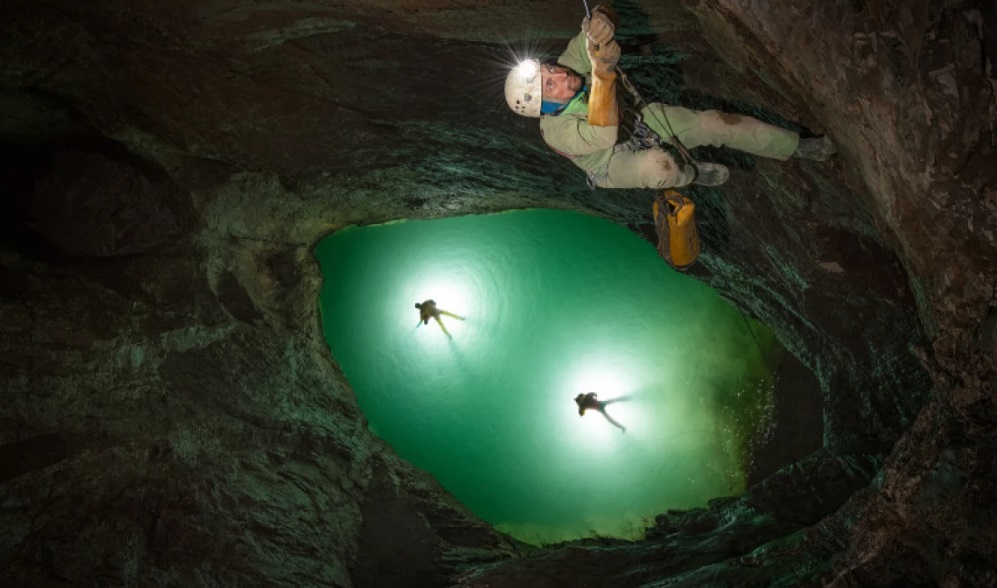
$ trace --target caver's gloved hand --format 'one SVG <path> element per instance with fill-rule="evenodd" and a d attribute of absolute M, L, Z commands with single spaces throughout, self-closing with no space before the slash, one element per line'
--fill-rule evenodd
<path fill-rule="evenodd" d="M 619 118 L 615 85 L 617 76 L 616 67 L 620 57 L 620 46 L 612 40 L 596 49 L 596 45 L 590 38 L 585 45 L 592 65 L 592 86 L 590 92 L 588 106 L 588 124 L 595 126 L 615 126 L 619 124 Z"/>
<path fill-rule="evenodd" d="M 586 44 L 586 48 L 592 67 L 592 72 L 593 76 L 600 75 L 604 77 L 610 74 L 615 78 L 615 68 L 619 61 L 621 53 L 621 49 L 616 41 L 611 41 L 606 44 L 598 45 L 589 40 Z"/>
<path fill-rule="evenodd" d="M 588 40 L 600 46 L 607 43 L 613 39 L 618 18 L 614 18 L 616 13 L 610 8 L 599 4 L 592 12 L 591 18 L 586 16 L 581 25 L 581 29 L 587 35 Z"/>
<path fill-rule="evenodd" d="M 586 34 L 586 49 L 592 65 L 592 86 L 590 91 L 588 107 L 588 124 L 595 126 L 618 126 L 619 117 L 616 96 L 616 66 L 620 57 L 620 47 L 614 39 L 615 31 L 619 24 L 619 17 L 610 6 L 599 4 L 592 9 L 591 18 L 587 17 L 582 21 L 582 29 Z"/>
<path fill-rule="evenodd" d="M 607 43 L 612 40 L 619 25 L 619 17 L 610 5 L 598 4 L 591 11 L 591 18 L 587 16 L 582 22 L 581 28 L 586 34 L 589 39 L 597 45 L 601 45 Z"/>

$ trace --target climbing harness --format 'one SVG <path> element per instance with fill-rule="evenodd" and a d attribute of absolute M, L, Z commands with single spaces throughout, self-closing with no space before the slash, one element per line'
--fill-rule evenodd
<path fill-rule="evenodd" d="M 649 148 L 662 146 L 662 142 L 657 133 L 644 123 L 638 111 L 628 108 L 621 114 L 621 120 L 625 120 L 630 128 L 631 133 L 629 138 L 625 141 L 621 142 L 614 146 L 614 152 L 617 153 L 629 151 L 637 151 Z"/>
<path fill-rule="evenodd" d="M 614 153 L 621 153 L 656 148 L 663 150 L 669 153 L 676 162 L 683 160 L 689 163 L 692 158 L 673 134 L 673 142 L 663 141 L 657 132 L 645 123 L 638 109 L 630 106 L 620 108 L 620 128 L 629 131 L 629 136 L 616 144 L 613 148 Z M 608 164 L 587 172 L 587 184 L 591 190 L 604 185 L 608 178 Z M 693 182 L 698 175 L 698 168 L 694 163 L 690 166 L 693 171 Z"/>
<path fill-rule="evenodd" d="M 696 161 L 675 134 L 666 113 L 662 110 L 663 124 L 659 125 L 667 130 L 669 141 L 663 141 L 658 134 L 644 123 L 639 112 L 649 112 L 657 122 L 662 123 L 654 110 L 650 109 L 640 93 L 618 65 L 616 71 L 622 87 L 633 97 L 633 111 L 636 116 L 633 133 L 644 135 L 653 136 L 655 142 L 652 146 L 662 147 L 672 152 L 673 156 L 677 153 L 685 163 L 696 167 Z"/>

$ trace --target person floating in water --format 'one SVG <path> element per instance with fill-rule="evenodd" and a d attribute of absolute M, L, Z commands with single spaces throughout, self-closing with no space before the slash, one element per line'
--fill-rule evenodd
<path fill-rule="evenodd" d="M 603 401 L 599 401 L 595 392 L 589 392 L 585 394 L 579 394 L 575 397 L 575 401 L 579 408 L 579 415 L 584 416 L 585 411 L 588 409 L 596 410 L 602 414 L 606 420 L 616 427 L 620 428 L 622 432 L 627 431 L 625 427 L 608 415 L 604 407 L 616 400 Z"/>
<path fill-rule="evenodd" d="M 465 318 L 445 310 L 438 308 L 434 300 L 429 299 L 419 303 L 415 303 L 415 308 L 420 310 L 420 324 L 427 324 L 430 318 L 434 318 L 445 334 L 450 338 L 451 336 L 441 319 L 441 315 L 445 315 L 463 321 Z"/>

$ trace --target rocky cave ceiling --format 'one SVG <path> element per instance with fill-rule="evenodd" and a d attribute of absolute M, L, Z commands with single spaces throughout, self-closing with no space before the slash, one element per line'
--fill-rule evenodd
<path fill-rule="evenodd" d="M 310 249 L 321 237 L 347 225 L 538 207 L 583 210 L 649 235 L 651 191 L 590 191 L 573 166 L 545 148 L 534 123 L 507 113 L 499 91 L 510 48 L 528 42 L 554 52 L 578 29 L 582 3 L 520 0 L 277 1 L 233 0 L 129 1 L 9 0 L 0 23 L 0 131 L 3 189 L 0 243 L 0 561 L 10 586 L 155 585 L 420 586 L 993 585 L 996 535 L 997 191 L 995 187 L 995 5 L 991 2 L 950 0 L 618 1 L 625 67 L 649 94 L 689 106 L 746 112 L 834 138 L 841 153 L 830 163 L 762 161 L 718 150 L 709 154 L 735 168 L 727 186 L 697 193 L 704 254 L 694 273 L 746 312 L 770 325 L 803 367 L 781 381 L 785 394 L 813 379 L 824 401 L 824 446 L 773 473 L 738 497 L 718 498 L 708 508 L 660 515 L 644 541 L 586 540 L 538 551 L 497 533 L 368 432 L 354 396 L 323 342 L 315 303 L 321 277 Z"/>

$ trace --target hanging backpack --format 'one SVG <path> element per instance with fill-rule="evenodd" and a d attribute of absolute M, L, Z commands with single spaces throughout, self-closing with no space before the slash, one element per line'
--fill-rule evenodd
<path fill-rule="evenodd" d="M 700 254 L 700 244 L 695 222 L 695 204 L 691 199 L 670 188 L 655 198 L 653 205 L 653 214 L 658 241 L 657 248 L 660 256 L 676 270 L 684 271 L 694 264 Z"/>

